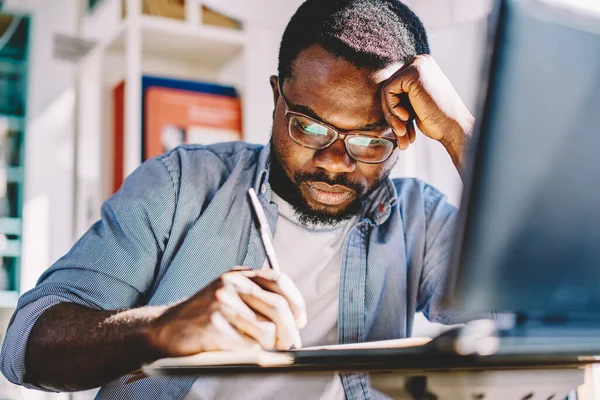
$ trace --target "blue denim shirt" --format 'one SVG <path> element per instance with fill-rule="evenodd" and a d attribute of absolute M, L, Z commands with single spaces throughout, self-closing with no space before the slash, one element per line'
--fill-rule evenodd
<path fill-rule="evenodd" d="M 6 335 L 1 354 L 1 370 L 11 382 L 33 388 L 24 381 L 25 373 L 24 359 L 27 340 L 37 318 L 49 307 L 60 302 L 73 302 L 98 310 L 126 309 L 146 305 L 168 304 L 191 295 L 237 264 L 259 269 L 266 258 L 247 198 L 247 190 L 251 185 L 257 192 L 274 231 L 278 207 L 272 202 L 268 176 L 269 147 L 234 142 L 208 146 L 184 146 L 143 163 L 124 183 L 121 189 L 102 206 L 102 218 L 85 233 L 69 252 L 43 274 L 35 288 L 22 295 Z M 430 320 L 445 323 L 453 322 L 439 308 L 449 266 L 456 211 L 437 190 L 415 179 L 395 179 L 386 181 L 372 193 L 357 223 L 349 232 L 343 247 L 339 295 L 338 335 L 340 344 L 397 338 L 410 337 L 415 312 L 423 311 Z M 102 387 L 97 398 L 126 399 L 170 398 L 183 399 L 195 380 L 188 378 L 149 378 L 128 384 L 122 378 Z M 377 398 L 379 394 L 370 388 L 367 374 L 350 374 L 341 376 L 347 399 Z"/>

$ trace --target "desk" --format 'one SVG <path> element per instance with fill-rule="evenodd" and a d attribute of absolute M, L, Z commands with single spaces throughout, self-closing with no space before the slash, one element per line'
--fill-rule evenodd
<path fill-rule="evenodd" d="M 261 375 L 278 373 L 298 373 L 309 374 L 366 372 L 370 374 L 373 387 L 396 399 L 436 400 L 561 400 L 584 382 L 585 367 L 600 362 L 600 358 L 593 356 L 599 352 L 568 349 L 561 352 L 559 348 L 552 353 L 527 352 L 509 353 L 499 352 L 490 356 L 460 355 L 450 352 L 441 352 L 435 340 L 426 346 L 412 348 L 394 349 L 302 351 L 294 353 L 294 365 L 262 367 L 254 365 L 235 365 L 204 367 L 173 367 L 157 369 L 144 369 L 145 373 L 152 376 L 211 376 L 241 374 Z"/>
<path fill-rule="evenodd" d="M 562 400 L 584 382 L 584 369 L 578 368 L 554 368 L 550 369 L 515 369 L 487 371 L 451 371 L 429 372 L 424 375 L 404 375 L 393 372 L 371 374 L 371 382 L 373 387 L 394 399 L 407 400 L 524 400 Z"/>

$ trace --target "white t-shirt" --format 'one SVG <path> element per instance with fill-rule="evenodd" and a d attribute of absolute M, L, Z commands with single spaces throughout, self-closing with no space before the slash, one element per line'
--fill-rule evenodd
<path fill-rule="evenodd" d="M 304 297 L 307 308 L 308 323 L 300 332 L 304 347 L 337 343 L 338 299 L 342 252 L 345 239 L 355 220 L 348 220 L 334 226 L 319 225 L 308 227 L 300 224 L 294 214 L 290 205 L 274 193 L 272 199 L 278 206 L 279 216 L 274 237 L 274 246 L 281 270 L 290 276 Z M 324 375 L 276 374 L 262 377 L 250 376 L 243 376 L 212 378 L 200 378 L 195 382 L 185 400 L 209 400 L 264 399 L 283 398 L 287 400 L 302 399 L 311 399 L 336 400 L 345 398 L 339 374 Z"/>

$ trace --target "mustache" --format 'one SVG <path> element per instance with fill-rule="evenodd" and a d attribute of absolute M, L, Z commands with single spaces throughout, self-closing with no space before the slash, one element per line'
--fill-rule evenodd
<path fill-rule="evenodd" d="M 303 183 L 308 182 L 323 182 L 332 186 L 335 185 L 339 185 L 344 186 L 354 191 L 359 195 L 362 195 L 366 193 L 366 187 L 358 182 L 353 181 L 344 175 L 331 176 L 323 171 L 318 171 L 314 172 L 297 172 L 294 176 L 295 183 L 299 186 Z"/>

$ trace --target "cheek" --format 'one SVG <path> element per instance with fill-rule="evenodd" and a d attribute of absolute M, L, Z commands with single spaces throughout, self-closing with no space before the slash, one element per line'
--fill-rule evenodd
<path fill-rule="evenodd" d="M 393 160 L 389 160 L 382 164 L 367 164 L 357 163 L 357 165 L 361 165 L 357 169 L 361 176 L 363 177 L 365 186 L 369 189 L 372 189 L 374 185 L 378 183 L 389 174 L 392 168 L 395 163 L 395 159 Z"/>
<path fill-rule="evenodd" d="M 288 177 L 293 180 L 294 174 L 300 171 L 307 171 L 311 170 L 310 166 L 314 155 L 314 151 L 301 146 L 292 141 L 287 132 L 287 124 L 282 123 L 277 117 L 274 122 L 272 134 L 274 150 L 278 155 L 278 157 Z"/>
<path fill-rule="evenodd" d="M 366 164 L 362 164 L 358 169 L 360 174 L 366 182 L 367 186 L 370 186 L 380 176 L 381 172 L 380 166 L 376 165 Z"/>
<path fill-rule="evenodd" d="M 374 165 L 378 168 L 378 175 L 379 173 L 378 179 L 382 179 L 388 176 L 396 164 L 398 159 L 399 153 L 399 151 L 395 151 L 386 162 L 383 163 L 378 165 Z"/>

